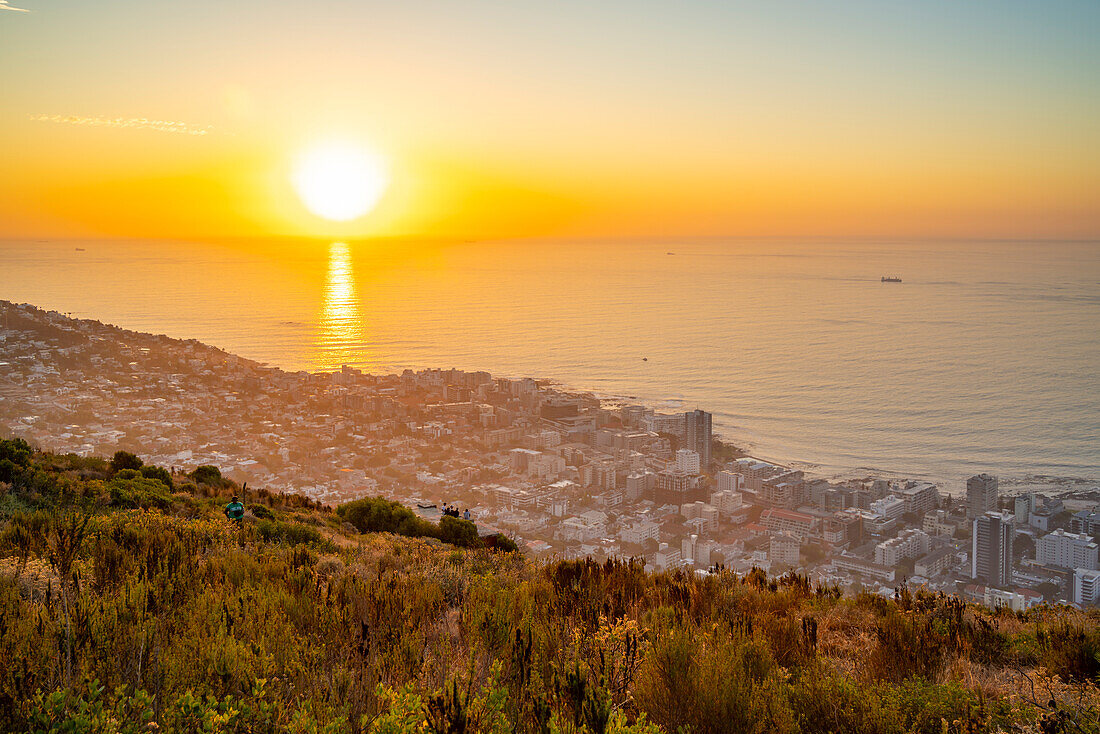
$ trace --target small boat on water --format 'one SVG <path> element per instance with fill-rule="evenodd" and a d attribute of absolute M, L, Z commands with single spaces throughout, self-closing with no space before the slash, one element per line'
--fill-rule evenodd
<path fill-rule="evenodd" d="M 417 507 L 421 509 L 437 509 L 437 505 L 433 503 L 429 504 L 419 503 L 418 501 Z"/>
<path fill-rule="evenodd" d="M 85 251 L 85 248 L 77 247 L 74 249 L 81 252 Z"/>
<path fill-rule="evenodd" d="M 899 277 L 894 277 L 882 276 L 881 281 L 883 283 L 901 283 L 902 279 Z"/>

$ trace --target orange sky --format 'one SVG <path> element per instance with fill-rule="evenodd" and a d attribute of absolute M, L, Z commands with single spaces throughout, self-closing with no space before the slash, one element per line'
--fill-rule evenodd
<path fill-rule="evenodd" d="M 25 1 L 29 13 L 0 12 L 0 59 L 10 80 L 0 101 L 0 237 L 416 236 L 433 237 L 756 235 L 867 235 L 1088 238 L 1100 236 L 1100 55 L 1092 33 L 1100 24 L 1098 4 L 1085 2 L 956 4 L 931 2 L 916 8 L 874 2 L 741 4 L 609 3 L 596 8 L 576 3 L 472 3 L 466 7 L 419 1 L 400 4 L 317 2 L 305 14 L 296 3 L 180 3 Z M 350 223 L 328 223 L 307 211 L 290 186 L 291 163 L 301 151 L 334 135 L 376 148 L 390 162 L 391 184 L 374 212 Z"/>

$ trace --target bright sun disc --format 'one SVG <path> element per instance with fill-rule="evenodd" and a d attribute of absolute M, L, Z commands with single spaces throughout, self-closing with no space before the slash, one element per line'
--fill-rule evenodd
<path fill-rule="evenodd" d="M 305 206 L 315 215 L 334 221 L 348 221 L 361 217 L 373 209 L 384 192 L 387 184 L 386 166 L 380 156 L 362 147 L 347 143 L 332 143 L 308 149 L 299 159 L 292 176 L 294 188 Z"/>

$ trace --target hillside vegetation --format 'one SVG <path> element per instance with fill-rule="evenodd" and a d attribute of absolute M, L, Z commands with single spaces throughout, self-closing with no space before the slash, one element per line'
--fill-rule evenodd
<path fill-rule="evenodd" d="M 248 492 L 246 518 L 237 526 L 223 517 L 222 507 L 239 489 L 212 467 L 177 477 L 121 452 L 111 460 L 39 453 L 20 441 L 0 441 L 0 728 L 6 731 L 81 732 L 639 732 L 1100 732 L 1100 632 L 1097 613 L 1048 606 L 1024 614 L 990 610 L 903 588 L 891 600 L 812 587 L 803 576 L 650 574 L 637 562 L 564 561 L 538 566 L 494 539 L 488 547 L 467 524 L 432 524 L 381 498 L 328 509 L 299 496 Z"/>

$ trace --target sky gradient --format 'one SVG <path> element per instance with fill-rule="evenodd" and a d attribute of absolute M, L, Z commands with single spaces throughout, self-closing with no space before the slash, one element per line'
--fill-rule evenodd
<path fill-rule="evenodd" d="M 1040 2 L 600 2 L 271 2 L 14 0 L 0 6 L 0 63 L 5 71 L 0 106 L 0 237 L 422 236 L 427 237 L 771 235 L 1097 238 L 1100 226 L 1100 2 Z M 334 137 L 366 142 L 388 160 L 392 181 L 375 212 L 351 223 L 328 223 L 307 212 L 290 187 L 291 162 L 303 149 Z"/>

